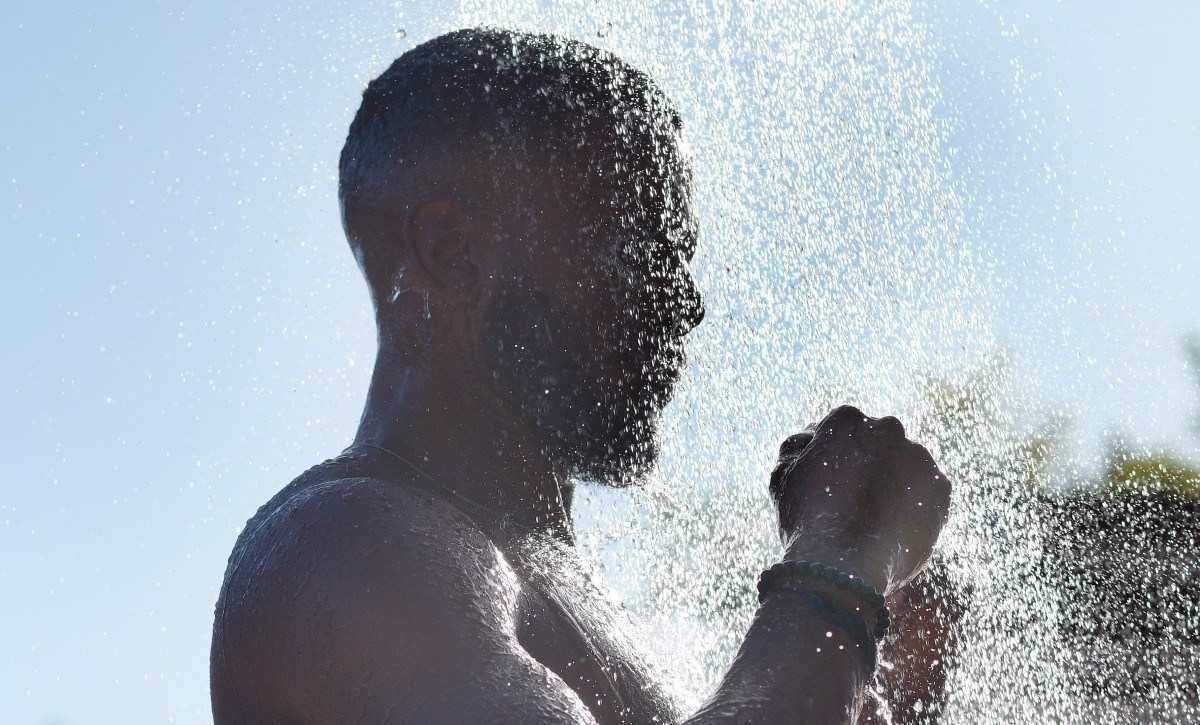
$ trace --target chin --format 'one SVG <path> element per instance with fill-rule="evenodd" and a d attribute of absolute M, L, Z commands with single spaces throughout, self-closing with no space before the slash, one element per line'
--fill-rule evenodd
<path fill-rule="evenodd" d="M 660 448 L 656 437 L 652 436 L 647 440 L 640 440 L 633 444 L 627 444 L 619 448 L 609 447 L 593 456 L 582 456 L 574 474 L 584 482 L 616 488 L 625 488 L 639 485 L 643 483 L 658 461 Z"/>
<path fill-rule="evenodd" d="M 596 456 L 581 456 L 575 468 L 575 476 L 583 483 L 622 489 L 643 484 L 659 459 L 659 448 L 658 441 L 649 441 L 622 450 L 606 449 Z"/>
<path fill-rule="evenodd" d="M 577 453 L 573 473 L 586 482 L 613 487 L 628 487 L 642 484 L 658 462 L 661 450 L 658 432 L 658 421 L 661 410 L 669 400 L 671 391 L 669 385 L 657 391 L 644 391 L 641 395 L 612 400 L 598 407 L 605 415 L 578 429 L 576 445 L 571 447 Z"/>

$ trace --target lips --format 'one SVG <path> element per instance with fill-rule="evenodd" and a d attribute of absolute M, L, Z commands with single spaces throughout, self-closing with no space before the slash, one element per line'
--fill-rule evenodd
<path fill-rule="evenodd" d="M 682 345 L 677 343 L 671 345 L 654 356 L 650 364 L 645 367 L 645 389 L 652 394 L 657 402 L 661 405 L 665 404 L 669 399 L 672 391 L 681 374 L 686 362 L 686 357 Z"/>

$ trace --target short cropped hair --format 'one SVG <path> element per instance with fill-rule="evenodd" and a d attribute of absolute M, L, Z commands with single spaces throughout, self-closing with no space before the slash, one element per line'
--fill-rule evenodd
<path fill-rule="evenodd" d="M 339 167 L 339 197 L 344 205 L 385 205 L 400 214 L 430 191 L 458 192 L 468 169 L 492 182 L 493 192 L 513 182 L 515 172 L 561 173 L 583 161 L 600 174 L 610 171 L 629 178 L 662 165 L 660 157 L 682 126 L 679 114 L 648 76 L 611 54 L 575 40 L 493 28 L 458 30 L 429 40 L 404 53 L 367 86 L 341 152 Z M 364 247 L 353 249 L 373 289 L 389 274 L 391 252 L 371 240 L 357 240 Z M 556 179 L 545 179 L 545 187 L 561 186 Z M 471 189 L 485 196 L 489 190 Z"/>

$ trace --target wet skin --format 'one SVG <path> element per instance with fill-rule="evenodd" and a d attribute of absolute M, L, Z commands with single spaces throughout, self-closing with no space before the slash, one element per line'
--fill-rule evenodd
<path fill-rule="evenodd" d="M 682 339 L 704 316 L 687 266 L 696 245 L 687 173 L 665 174 L 656 200 L 672 199 L 669 213 L 644 202 L 613 211 L 613 191 L 580 168 L 569 199 L 546 200 L 516 181 L 512 198 L 473 203 L 462 196 L 431 196 L 402 218 L 376 206 L 343 208 L 347 235 L 393 235 L 408 253 L 395 294 L 375 292 L 380 351 L 356 441 L 344 456 L 315 468 L 285 487 L 252 518 L 236 543 L 216 610 L 212 652 L 212 697 L 216 722 L 372 723 L 379 722 L 649 723 L 842 722 L 855 718 L 868 675 L 851 639 L 784 593 L 761 605 L 720 687 L 698 711 L 686 716 L 658 684 L 621 630 L 622 615 L 582 573 L 572 545 L 569 476 L 580 473 L 614 484 L 627 484 L 654 461 L 653 427 L 682 365 Z M 927 561 L 948 509 L 949 485 L 924 448 L 907 440 L 900 422 L 844 407 L 785 443 L 768 490 L 777 500 L 784 557 L 832 564 L 890 593 L 912 578 Z M 538 227 L 523 228 L 496 210 L 536 205 Z"/>
<path fill-rule="evenodd" d="M 675 722 L 678 711 L 653 679 L 620 628 L 621 616 L 581 573 L 571 548 L 550 534 L 489 532 L 386 460 L 367 463 L 374 476 L 342 477 L 361 468 L 305 477 L 282 492 L 252 520 L 233 557 L 257 566 L 240 565 L 227 583 L 224 601 L 237 591 L 238 605 L 222 613 L 221 646 L 214 645 L 214 700 L 219 717 L 228 722 L 344 722 L 350 717 L 383 722 L 388 708 L 396 708 L 396 722 L 590 722 L 588 710 L 597 722 Z M 316 544 L 333 530 L 338 536 Z M 458 602 L 465 608 L 447 616 Z"/>

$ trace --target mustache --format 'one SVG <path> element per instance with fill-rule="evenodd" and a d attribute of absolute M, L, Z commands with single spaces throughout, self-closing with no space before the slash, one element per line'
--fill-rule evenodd
<path fill-rule="evenodd" d="M 676 379 L 687 366 L 688 358 L 686 351 L 682 343 L 677 341 L 657 353 L 654 359 L 653 370 L 664 373 Z"/>

